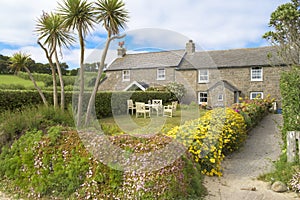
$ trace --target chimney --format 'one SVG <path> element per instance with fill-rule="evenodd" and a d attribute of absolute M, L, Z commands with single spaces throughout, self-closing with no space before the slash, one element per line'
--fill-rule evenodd
<path fill-rule="evenodd" d="M 186 44 L 186 53 L 189 54 L 193 54 L 195 51 L 195 43 L 191 40 L 189 40 Z"/>
<path fill-rule="evenodd" d="M 119 48 L 117 49 L 118 57 L 120 58 L 125 56 L 126 54 L 126 49 L 123 47 L 125 42 L 123 41 L 121 42 L 119 42 Z"/>

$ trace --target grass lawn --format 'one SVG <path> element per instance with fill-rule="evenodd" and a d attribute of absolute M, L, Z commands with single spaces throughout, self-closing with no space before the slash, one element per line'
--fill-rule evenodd
<path fill-rule="evenodd" d="M 30 88 L 34 87 L 32 81 L 23 79 L 17 76 L 13 75 L 0 75 L 0 85 L 21 85 L 25 87 L 26 88 Z M 39 87 L 43 87 L 44 85 L 44 83 L 42 82 L 37 82 L 37 84 Z"/>
<path fill-rule="evenodd" d="M 131 115 L 120 115 L 112 117 L 104 118 L 100 119 L 99 121 L 105 134 L 110 135 L 118 135 L 124 133 L 130 134 L 145 135 L 160 133 L 165 133 L 171 129 L 176 126 L 182 125 L 186 121 L 198 118 L 204 114 L 206 110 L 201 110 L 197 111 L 197 108 L 193 109 L 189 109 L 183 110 L 178 109 L 172 118 L 169 117 L 157 116 L 156 113 L 152 114 L 150 118 L 149 117 L 145 118 L 141 117 L 136 118 L 135 114 Z"/>

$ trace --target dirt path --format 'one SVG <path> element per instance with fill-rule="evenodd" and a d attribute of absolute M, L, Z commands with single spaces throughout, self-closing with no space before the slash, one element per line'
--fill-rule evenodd
<path fill-rule="evenodd" d="M 282 142 L 280 133 L 277 127 L 282 123 L 282 115 L 270 114 L 264 118 L 260 124 L 249 133 L 249 136 L 244 146 L 240 150 L 224 160 L 224 173 L 223 177 L 205 177 L 204 183 L 208 190 L 209 194 L 206 198 L 206 200 L 281 200 L 300 199 L 295 193 L 277 193 L 270 190 L 270 184 L 257 180 L 259 175 L 272 169 L 272 161 L 276 161 L 279 156 L 281 151 L 280 146 L 280 142 Z M 255 191 L 252 191 L 251 188 L 255 188 Z"/>

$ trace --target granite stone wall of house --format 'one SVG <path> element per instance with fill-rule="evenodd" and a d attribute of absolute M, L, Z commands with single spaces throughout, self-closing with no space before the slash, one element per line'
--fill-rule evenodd
<path fill-rule="evenodd" d="M 274 67 L 266 66 L 262 68 L 263 70 L 263 81 L 251 81 L 251 67 L 233 67 L 229 68 L 209 69 L 209 83 L 198 83 L 198 70 L 195 69 L 191 70 L 182 70 L 176 71 L 176 81 L 184 84 L 187 88 L 188 93 L 184 99 L 186 103 L 190 102 L 194 100 L 195 93 L 207 91 L 211 87 L 218 81 L 225 80 L 232 85 L 239 89 L 241 92 L 240 96 L 244 98 L 250 98 L 250 92 L 263 92 L 265 98 L 269 93 L 273 99 L 275 98 L 280 108 L 281 105 L 281 98 L 279 85 L 281 72 L 285 71 L 290 69 L 287 67 L 282 67 L 278 66 Z M 224 94 L 224 105 L 230 106 L 234 102 L 234 93 L 224 88 L 222 88 Z M 222 102 L 215 102 L 215 96 L 218 94 L 209 94 L 209 99 L 208 104 L 212 105 L 217 104 Z M 216 93 L 222 93 L 220 90 Z"/>
<path fill-rule="evenodd" d="M 173 68 L 165 68 L 165 79 L 163 80 L 158 80 L 157 77 L 157 68 L 153 68 L 149 69 L 134 69 L 130 70 L 130 80 L 123 81 L 122 75 L 122 71 L 107 71 L 106 74 L 108 78 L 100 85 L 99 90 L 123 90 L 128 86 L 134 81 L 147 83 L 150 86 L 159 86 L 168 84 L 170 82 L 174 82 L 175 80 L 175 69 Z"/>

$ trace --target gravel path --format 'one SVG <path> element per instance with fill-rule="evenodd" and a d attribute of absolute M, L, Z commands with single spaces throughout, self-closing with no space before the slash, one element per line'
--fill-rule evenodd
<path fill-rule="evenodd" d="M 264 118 L 260 124 L 251 131 L 245 144 L 239 151 L 234 153 L 230 157 L 225 158 L 223 166 L 224 168 L 223 177 L 205 177 L 204 183 L 208 190 L 209 194 L 206 198 L 206 200 L 281 200 L 300 199 L 295 193 L 276 193 L 270 190 L 270 184 L 256 179 L 259 175 L 269 171 L 272 169 L 272 161 L 277 160 L 281 152 L 280 145 L 282 141 L 280 133 L 277 127 L 282 123 L 282 115 L 270 114 Z M 251 188 L 255 188 L 255 191 L 252 191 Z"/>

